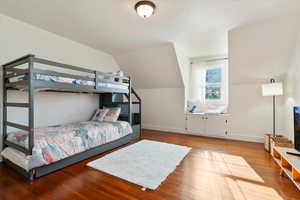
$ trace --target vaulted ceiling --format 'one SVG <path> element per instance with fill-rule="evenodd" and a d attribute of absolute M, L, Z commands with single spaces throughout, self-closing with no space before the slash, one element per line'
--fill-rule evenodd
<path fill-rule="evenodd" d="M 174 47 L 171 43 L 162 44 L 150 47 L 144 49 L 140 49 L 136 51 L 132 51 L 124 54 L 115 56 L 116 61 L 122 66 L 122 69 L 126 71 L 132 77 L 133 81 L 133 86 L 136 88 L 183 88 L 184 86 L 178 62 L 177 61 L 177 56 Z"/>
<path fill-rule="evenodd" d="M 290 21 L 283 22 L 280 26 L 271 25 L 270 30 L 261 33 L 255 28 L 241 28 L 248 24 L 253 24 L 257 22 L 288 15 L 300 14 L 300 0 L 294 0 L 184 0 L 151 0 L 156 3 L 157 9 L 155 15 L 147 19 L 143 19 L 137 16 L 133 8 L 137 0 L 53 0 L 49 1 L 33 0 L 22 1 L 18 0 L 0 0 L 0 13 L 4 14 L 65 37 L 111 54 L 115 57 L 121 67 L 136 79 L 136 85 L 140 88 L 171 87 L 182 87 L 183 81 L 177 56 L 175 46 L 180 47 L 188 57 L 228 54 L 228 31 L 232 29 L 230 38 L 237 46 L 248 45 L 253 41 L 247 41 L 247 34 L 242 34 L 244 30 L 254 34 L 262 34 L 261 37 L 254 38 L 257 45 L 261 42 L 266 42 L 261 51 L 267 58 L 281 58 L 274 68 L 266 67 L 253 61 L 261 57 L 254 44 L 248 50 L 252 56 L 250 60 L 244 55 L 237 54 L 240 58 L 234 61 L 236 70 L 242 74 L 242 78 L 251 78 L 249 64 L 258 66 L 259 71 L 264 75 L 271 70 L 277 70 L 276 66 L 283 65 L 288 58 L 288 51 L 292 42 L 289 38 L 285 41 L 284 37 L 291 37 L 293 29 L 284 25 Z M 277 42 L 284 53 L 280 55 L 280 49 L 276 50 L 276 45 L 269 45 Z M 271 40 L 267 34 L 272 34 L 272 30 L 278 31 Z M 274 62 L 266 63 L 270 66 L 275 66 Z M 160 73 L 166 73 L 169 75 L 164 77 Z M 231 39 L 234 34 L 237 40 Z M 251 61 L 246 66 L 247 59 Z M 164 45 L 173 43 L 177 45 Z M 263 25 L 257 29 L 265 27 Z M 242 49 L 234 49 L 238 51 Z"/>
<path fill-rule="evenodd" d="M 300 34 L 300 23 L 298 15 L 291 15 L 287 17 L 278 17 L 252 24 L 241 26 L 230 30 L 229 35 L 229 41 L 230 45 L 229 52 L 229 65 L 230 81 L 233 83 L 265 82 L 272 78 L 279 79 L 283 79 L 290 65 L 290 61 L 295 47 L 294 46 L 298 34 Z"/>
<path fill-rule="evenodd" d="M 262 19 L 284 14 L 289 13 L 297 12 L 300 4 L 300 0 L 201 0 L 153 0 L 157 6 L 157 10 L 154 16 L 148 19 L 143 19 L 137 16 L 133 8 L 137 0 L 51 0 L 47 1 L 35 0 L 28 0 L 24 1 L 16 0 L 1 0 L 0 5 L 0 12 L 7 15 L 29 23 L 57 34 L 105 51 L 114 55 L 165 42 L 182 42 L 188 49 L 190 45 L 200 43 L 213 32 L 218 33 L 222 36 L 228 30 L 239 25 Z"/>

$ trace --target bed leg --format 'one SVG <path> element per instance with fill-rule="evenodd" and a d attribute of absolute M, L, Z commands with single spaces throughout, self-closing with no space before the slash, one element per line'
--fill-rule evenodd
<path fill-rule="evenodd" d="M 32 181 L 35 179 L 35 170 L 30 170 L 29 173 L 29 180 Z"/>

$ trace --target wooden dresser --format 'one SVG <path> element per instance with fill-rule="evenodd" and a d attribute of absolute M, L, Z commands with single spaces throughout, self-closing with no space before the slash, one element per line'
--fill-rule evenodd
<path fill-rule="evenodd" d="M 279 147 L 275 146 L 272 150 L 272 155 L 277 164 L 279 165 L 281 169 L 281 174 L 280 172 L 281 176 L 283 173 L 286 174 L 289 179 L 294 183 L 296 187 L 300 190 L 300 156 L 290 155 L 292 154 L 287 154 L 288 151 L 293 151 L 293 149 L 291 148 L 283 147 Z"/>

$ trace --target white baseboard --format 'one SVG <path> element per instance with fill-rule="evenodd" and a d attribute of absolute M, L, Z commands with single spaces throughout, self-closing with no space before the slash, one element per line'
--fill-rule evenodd
<path fill-rule="evenodd" d="M 187 133 L 188 134 L 192 135 L 201 136 L 211 137 L 225 139 L 229 139 L 243 141 L 253 142 L 264 143 L 264 137 L 256 136 L 247 136 L 251 134 L 235 134 L 231 133 L 227 135 L 219 135 L 205 134 L 201 133 L 198 131 L 192 130 L 188 130 Z"/>
<path fill-rule="evenodd" d="M 177 133 L 186 134 L 186 132 L 184 128 L 174 127 L 164 127 L 155 125 L 143 124 L 142 127 L 144 129 L 156 130 L 160 131 L 171 132 Z"/>
<path fill-rule="evenodd" d="M 229 139 L 243 141 L 253 142 L 264 143 L 264 137 L 262 136 L 249 136 L 252 134 L 234 134 L 234 133 L 226 135 L 215 135 L 199 133 L 199 131 L 195 130 L 190 130 L 186 131 L 185 129 L 177 127 L 164 127 L 155 125 L 143 124 L 143 129 L 157 130 L 159 131 L 172 132 L 176 133 L 192 135 L 199 136 L 211 137 L 216 138 L 225 139 Z"/>
<path fill-rule="evenodd" d="M 264 143 L 264 137 L 262 136 L 246 136 L 251 134 L 250 133 L 248 134 L 242 135 L 234 134 L 230 134 L 226 136 L 226 138 L 235 140 L 246 141 L 251 142 Z"/>

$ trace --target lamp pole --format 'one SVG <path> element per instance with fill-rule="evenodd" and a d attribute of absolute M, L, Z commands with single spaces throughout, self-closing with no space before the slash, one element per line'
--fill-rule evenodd
<path fill-rule="evenodd" d="M 275 131 L 275 118 L 276 120 L 275 115 L 275 95 L 273 95 L 273 138 L 275 139 L 276 136 Z M 272 83 L 275 83 L 275 79 L 271 78 L 273 79 L 270 79 L 271 84 Z"/>

